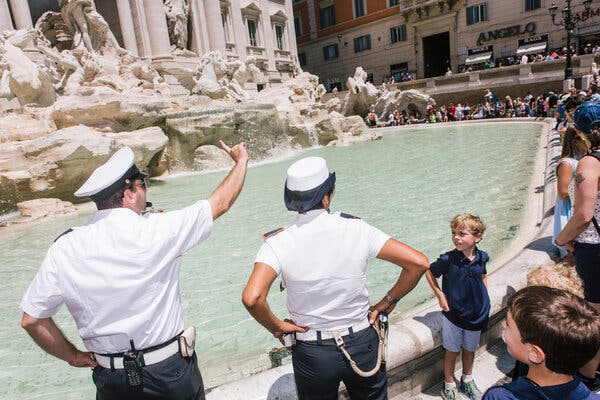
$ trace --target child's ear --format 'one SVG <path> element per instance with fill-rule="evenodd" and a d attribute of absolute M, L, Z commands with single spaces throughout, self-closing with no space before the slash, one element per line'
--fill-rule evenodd
<path fill-rule="evenodd" d="M 482 234 L 478 234 L 474 235 L 475 237 L 475 243 L 479 243 L 482 239 Z"/>
<path fill-rule="evenodd" d="M 546 361 L 545 360 L 545 353 L 542 348 L 536 345 L 530 344 L 529 345 L 528 358 L 530 362 L 537 365 L 541 364 Z"/>

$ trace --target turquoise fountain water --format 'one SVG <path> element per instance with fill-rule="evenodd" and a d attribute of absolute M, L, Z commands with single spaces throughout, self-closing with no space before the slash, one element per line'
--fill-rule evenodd
<path fill-rule="evenodd" d="M 269 367 L 267 352 L 280 344 L 248 315 L 240 300 L 241 292 L 251 270 L 255 254 L 262 241 L 261 234 L 276 228 L 293 219 L 294 215 L 284 209 L 282 192 L 286 168 L 298 158 L 309 155 L 323 155 L 338 178 L 332 208 L 358 216 L 423 252 L 431 259 L 450 249 L 449 220 L 460 211 L 479 214 L 489 226 L 481 246 L 494 258 L 503 252 L 518 232 L 540 133 L 539 125 L 519 123 L 515 124 L 483 124 L 422 129 L 384 134 L 383 140 L 346 147 L 312 149 L 282 161 L 255 166 L 249 170 L 245 187 L 234 208 L 217 222 L 209 240 L 184 256 L 181 275 L 181 286 L 186 322 L 198 327 L 197 351 L 206 386 L 211 387 Z M 95 396 L 90 370 L 71 368 L 65 363 L 43 353 L 19 326 L 21 314 L 18 304 L 53 238 L 69 227 L 84 223 L 90 218 L 89 214 L 55 220 L 1 234 L 0 276 L 4 285 L 0 298 L 0 399 L 90 399 Z M 225 172 L 184 176 L 151 184 L 148 198 L 158 206 L 171 211 L 206 196 L 225 176 Z M 367 267 L 368 285 L 372 299 L 378 300 L 389 288 L 398 276 L 399 268 L 375 260 Z M 397 318 L 433 297 L 424 281 L 399 304 L 393 318 Z M 55 318 L 70 339 L 80 344 L 74 324 L 64 307 Z M 277 315 L 285 318 L 285 294 L 274 287 L 268 299 Z"/>

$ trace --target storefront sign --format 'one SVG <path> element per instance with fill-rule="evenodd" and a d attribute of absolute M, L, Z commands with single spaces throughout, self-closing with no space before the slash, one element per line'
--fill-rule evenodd
<path fill-rule="evenodd" d="M 530 22 L 525 25 L 516 25 L 499 29 L 492 31 L 484 32 L 480 33 L 476 44 L 480 47 L 482 43 L 490 41 L 514 36 L 518 36 L 527 33 L 532 36 L 536 34 L 537 26 L 536 22 Z"/>
<path fill-rule="evenodd" d="M 521 39 L 518 40 L 518 47 L 522 46 L 535 43 L 547 42 L 548 40 L 548 34 L 542 34 L 544 35 L 539 35 Z"/>
<path fill-rule="evenodd" d="M 580 21 L 585 21 L 587 20 L 595 17 L 600 16 L 600 8 L 598 8 L 594 10 L 590 9 L 589 11 L 583 11 L 576 13 L 572 16 L 573 22 L 576 23 Z"/>
<path fill-rule="evenodd" d="M 468 54 L 469 56 L 477 54 L 492 52 L 493 52 L 493 45 L 485 45 L 487 46 L 483 46 L 471 49 L 468 49 Z"/>

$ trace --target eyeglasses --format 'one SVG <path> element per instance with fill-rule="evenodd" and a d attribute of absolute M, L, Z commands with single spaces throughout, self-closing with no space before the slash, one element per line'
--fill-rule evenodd
<path fill-rule="evenodd" d="M 148 185 L 148 179 L 144 177 L 143 178 L 139 177 L 141 178 L 126 179 L 125 181 L 127 186 L 125 187 L 128 188 L 134 187 L 139 187 L 145 190 L 147 189 Z M 138 185 L 133 182 L 140 180 L 140 184 Z"/>

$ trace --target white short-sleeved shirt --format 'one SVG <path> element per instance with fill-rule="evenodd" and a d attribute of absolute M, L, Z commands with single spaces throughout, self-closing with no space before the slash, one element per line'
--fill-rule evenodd
<path fill-rule="evenodd" d="M 45 318 L 53 316 L 64 302 L 74 319 L 87 350 L 101 354 L 122 352 L 130 348 L 129 340 L 133 338 L 136 348 L 142 349 L 164 343 L 183 330 L 183 318 L 179 287 L 179 270 L 182 254 L 209 237 L 213 224 L 211 205 L 205 200 L 180 210 L 159 214 L 152 214 L 146 218 L 129 209 L 121 208 L 97 211 L 89 223 L 61 236 L 50 248 L 38 271 L 23 298 L 21 304 L 23 311 L 35 318 Z"/>
<path fill-rule="evenodd" d="M 267 238 L 258 253 L 255 261 L 267 264 L 281 277 L 287 289 L 287 306 L 292 319 L 296 324 L 319 330 L 332 330 L 343 329 L 360 323 L 366 318 L 369 307 L 369 300 L 366 284 L 366 266 L 368 260 L 377 256 L 389 236 L 360 219 L 342 217 L 340 213 L 330 214 L 324 210 L 314 210 L 304 214 L 299 214 L 295 221 L 279 233 Z"/>

